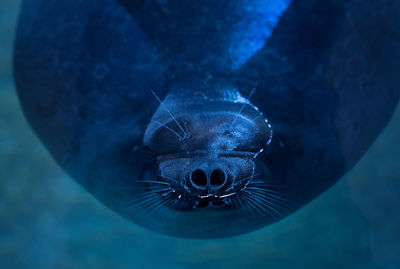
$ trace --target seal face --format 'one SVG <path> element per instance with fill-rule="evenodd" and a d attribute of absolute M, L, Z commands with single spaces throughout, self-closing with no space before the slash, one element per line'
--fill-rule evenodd
<path fill-rule="evenodd" d="M 168 0 L 127 1 L 123 0 L 65 1 L 25 0 L 23 4 L 15 43 L 14 62 L 15 80 L 21 104 L 27 119 L 50 153 L 63 169 L 104 204 L 124 217 L 149 229 L 174 236 L 197 238 L 220 238 L 250 232 L 285 218 L 328 189 L 356 163 L 386 124 L 398 102 L 400 85 L 400 23 L 397 19 L 400 13 L 400 2 L 396 0 L 363 1 L 359 0 L 294 1 L 286 0 L 256 1 L 198 1 Z"/>
<path fill-rule="evenodd" d="M 230 97 L 235 95 L 236 99 L 223 97 L 223 93 L 212 98 L 204 98 L 204 91 L 199 95 L 191 94 L 187 96 L 171 93 L 160 106 L 153 116 L 144 134 L 144 145 L 154 153 L 157 161 L 159 182 L 148 181 L 150 189 L 153 184 L 153 188 L 160 190 L 161 196 L 176 200 L 170 205 L 176 209 L 183 209 L 217 207 L 238 207 L 240 202 L 239 193 L 246 192 L 257 176 L 262 178 L 268 171 L 263 167 L 256 167 L 255 159 L 260 153 L 269 148 L 273 135 L 272 126 L 259 110 L 236 92 L 228 89 Z"/>

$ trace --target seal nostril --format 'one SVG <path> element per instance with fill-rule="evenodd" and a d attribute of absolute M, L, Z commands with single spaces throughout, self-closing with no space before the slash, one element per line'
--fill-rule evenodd
<path fill-rule="evenodd" d="M 196 169 L 196 170 L 192 172 L 191 177 L 191 181 L 194 185 L 203 187 L 207 185 L 207 176 L 204 171 L 200 169 Z"/>
<path fill-rule="evenodd" d="M 220 169 L 216 169 L 211 173 L 210 178 L 210 184 L 214 186 L 222 186 L 225 182 L 225 173 Z"/>

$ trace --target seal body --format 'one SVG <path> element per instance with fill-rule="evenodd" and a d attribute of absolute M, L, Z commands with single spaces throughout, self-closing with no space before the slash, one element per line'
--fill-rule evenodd
<path fill-rule="evenodd" d="M 386 124 L 398 102 L 400 85 L 400 2 L 393 0 L 364 1 L 358 0 L 318 0 L 228 1 L 197 1 L 169 0 L 165 1 L 91 0 L 55 1 L 25 0 L 22 7 L 15 45 L 14 66 L 16 84 L 22 107 L 29 122 L 56 161 L 76 180 L 103 203 L 129 220 L 156 231 L 176 236 L 200 238 L 219 238 L 250 232 L 286 217 L 329 188 L 356 163 Z"/>

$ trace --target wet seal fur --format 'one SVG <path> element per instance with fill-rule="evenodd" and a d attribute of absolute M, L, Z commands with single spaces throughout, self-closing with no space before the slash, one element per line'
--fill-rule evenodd
<path fill-rule="evenodd" d="M 103 203 L 129 220 L 155 231 L 176 236 L 196 238 L 221 238 L 250 232 L 285 218 L 329 188 L 355 164 L 387 123 L 398 101 L 400 85 L 400 2 L 395 0 L 362 1 L 358 0 L 336 0 L 212 1 L 182 1 L 75 0 L 71 1 L 24 0 L 15 42 L 14 65 L 15 80 L 22 107 L 29 122 L 56 161 L 76 180 Z"/>

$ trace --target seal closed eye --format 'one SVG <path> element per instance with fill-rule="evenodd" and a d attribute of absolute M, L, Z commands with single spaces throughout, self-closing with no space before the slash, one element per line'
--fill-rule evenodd
<path fill-rule="evenodd" d="M 400 13 L 400 2 L 395 0 L 375 1 L 348 0 L 304 1 L 277 0 L 265 1 L 152 1 L 101 0 L 97 1 L 58 1 L 50 5 L 44 0 L 24 0 L 21 10 L 14 49 L 14 75 L 20 101 L 26 117 L 40 139 L 60 166 L 72 177 L 104 204 L 122 216 L 148 229 L 175 236 L 197 238 L 221 238 L 250 232 L 285 218 L 328 189 L 356 163 L 386 124 L 398 102 L 400 85 L 400 23 L 397 19 Z"/>

